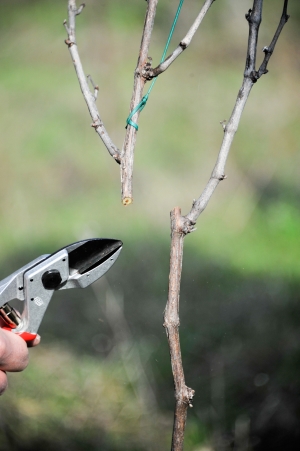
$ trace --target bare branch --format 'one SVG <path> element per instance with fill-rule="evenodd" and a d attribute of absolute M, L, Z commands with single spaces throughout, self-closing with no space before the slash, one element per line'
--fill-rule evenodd
<path fill-rule="evenodd" d="M 85 75 L 80 59 L 76 42 L 75 29 L 76 16 L 81 13 L 85 5 L 83 3 L 77 10 L 76 4 L 76 0 L 68 0 L 68 23 L 64 20 L 64 25 L 68 35 L 68 38 L 64 41 L 68 46 L 74 66 L 78 79 L 82 93 L 88 107 L 89 112 L 93 121 L 92 126 L 95 130 L 103 142 L 111 156 L 115 159 L 116 162 L 120 163 L 120 152 L 116 146 L 115 146 L 107 132 L 101 119 L 99 112 L 95 103 L 96 97 L 96 91 L 93 95 L 89 88 L 87 78 Z M 95 92 L 97 88 L 94 86 Z"/>
<path fill-rule="evenodd" d="M 145 79 L 142 75 L 143 68 L 148 60 L 148 53 L 154 22 L 158 0 L 148 0 L 148 3 L 145 20 L 137 65 L 134 76 L 134 85 L 130 105 L 130 111 L 132 111 L 140 102 L 142 98 Z M 126 128 L 126 133 L 121 155 L 121 173 L 122 195 L 122 201 L 124 205 L 128 205 L 132 203 L 133 199 L 132 188 L 132 177 L 133 171 L 134 151 L 136 140 L 137 129 L 131 126 Z M 140 112 L 139 110 L 133 115 L 132 119 L 137 125 Z"/>
<path fill-rule="evenodd" d="M 249 24 L 249 30 L 248 45 L 246 61 L 245 69 L 244 73 L 245 77 L 250 76 L 255 72 L 257 45 L 258 35 L 262 17 L 262 12 L 263 0 L 254 0 L 252 9 L 249 9 L 248 13 L 245 16 Z"/>
<path fill-rule="evenodd" d="M 186 386 L 181 355 L 179 333 L 179 299 L 181 275 L 182 270 L 183 242 L 185 234 L 182 228 L 184 224 L 182 220 L 180 208 L 176 207 L 171 213 L 171 243 L 170 264 L 169 287 L 169 293 L 164 318 L 164 324 L 169 344 L 172 369 L 174 380 L 176 403 L 174 415 L 174 420 L 172 442 L 172 451 L 179 451 L 183 449 L 184 434 L 188 407 L 192 407 L 192 402 L 194 394 L 194 390 Z"/>
<path fill-rule="evenodd" d="M 242 86 L 240 90 L 231 116 L 226 126 L 224 126 L 224 135 L 223 140 L 216 163 L 209 180 L 204 190 L 199 198 L 194 202 L 191 210 L 186 217 L 190 224 L 195 224 L 199 216 L 206 207 L 214 191 L 220 182 L 226 178 L 224 171 L 225 171 L 225 166 L 233 139 L 238 127 L 242 113 L 254 82 L 249 78 L 244 78 Z"/>
<path fill-rule="evenodd" d="M 206 0 L 202 8 L 201 9 L 199 14 L 191 27 L 186 35 L 181 41 L 178 46 L 171 55 L 170 55 L 160 64 L 156 68 L 152 68 L 146 67 L 143 74 L 147 79 L 151 79 L 157 76 L 167 70 L 168 68 L 175 60 L 190 44 L 196 32 L 209 9 L 212 4 L 215 0 Z"/>
<path fill-rule="evenodd" d="M 262 75 L 267 73 L 267 66 L 271 56 L 273 52 L 278 39 L 285 24 L 288 20 L 290 16 L 287 13 L 288 0 L 285 0 L 284 3 L 282 15 L 277 29 L 271 42 L 269 46 L 268 47 L 264 47 L 263 52 L 264 50 L 265 55 L 264 59 L 257 73 L 257 79 L 259 79 Z"/>
<path fill-rule="evenodd" d="M 195 230 L 195 225 L 198 218 L 207 205 L 219 182 L 225 179 L 225 166 L 233 139 L 238 127 L 242 113 L 253 85 L 258 80 L 254 78 L 258 30 L 261 19 L 262 4 L 264 0 L 254 0 L 253 9 L 249 11 L 246 17 L 249 22 L 249 34 L 245 73 L 241 89 L 239 91 L 233 111 L 227 125 L 225 121 L 220 122 L 224 130 L 224 136 L 216 163 L 206 187 L 198 199 L 193 201 L 191 211 L 185 216 L 181 216 L 180 208 L 176 207 L 171 213 L 171 242 L 169 288 L 168 299 L 164 319 L 164 325 L 166 329 L 170 350 L 171 362 L 174 380 L 176 405 L 175 410 L 172 443 L 172 451 L 182 451 L 187 413 L 187 409 L 191 402 L 195 392 L 186 386 L 182 364 L 179 336 L 179 303 L 183 253 L 183 242 L 186 235 Z M 272 51 L 284 24 L 288 18 L 286 11 L 288 2 L 285 0 L 283 14 L 278 28 L 273 39 L 274 43 Z"/>
<path fill-rule="evenodd" d="M 242 86 L 239 91 L 235 105 L 230 118 L 226 126 L 223 122 L 224 134 L 223 140 L 216 163 L 209 180 L 204 190 L 198 199 L 193 202 L 192 208 L 186 217 L 186 219 L 190 225 L 194 225 L 202 212 L 206 207 L 209 200 L 220 181 L 225 180 L 225 166 L 233 139 L 238 127 L 242 113 L 253 85 L 266 71 L 266 66 L 273 52 L 276 43 L 284 25 L 288 21 L 287 8 L 288 0 L 284 0 L 284 6 L 279 25 L 271 44 L 271 54 L 267 53 L 259 71 L 255 71 L 256 48 L 254 48 L 254 43 L 257 47 L 257 40 L 259 25 L 261 20 L 262 4 L 263 0 L 254 0 L 253 9 L 249 11 L 246 17 L 249 23 L 249 34 L 245 73 Z"/>

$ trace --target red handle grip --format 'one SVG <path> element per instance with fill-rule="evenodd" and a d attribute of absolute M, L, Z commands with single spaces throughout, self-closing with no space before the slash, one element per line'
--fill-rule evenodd
<path fill-rule="evenodd" d="M 12 329 L 8 327 L 3 327 L 2 329 L 12 332 L 18 335 L 22 338 L 25 340 L 23 341 L 29 342 L 35 339 L 37 335 L 38 334 L 34 334 L 27 332 L 23 332 L 19 333 L 17 332 L 13 332 L 14 329 Z"/>

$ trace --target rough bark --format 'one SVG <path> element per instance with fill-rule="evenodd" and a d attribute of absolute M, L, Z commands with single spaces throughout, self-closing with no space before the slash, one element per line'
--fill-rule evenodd
<path fill-rule="evenodd" d="M 193 201 L 191 211 L 186 215 L 182 217 L 180 208 L 176 207 L 171 213 L 171 242 L 169 288 L 168 299 L 165 312 L 164 323 L 169 344 L 175 392 L 175 409 L 171 451 L 182 451 L 186 424 L 187 410 L 191 404 L 195 391 L 186 386 L 180 348 L 179 327 L 180 323 L 179 316 L 180 283 L 182 270 L 183 248 L 184 237 L 194 231 L 197 220 L 207 205 L 213 193 L 220 182 L 225 179 L 225 166 L 234 136 L 238 128 L 241 116 L 254 83 L 263 75 L 267 73 L 267 65 L 281 31 L 288 19 L 287 10 L 288 0 L 285 0 L 281 19 L 270 46 L 264 49 L 265 56 L 259 71 L 255 71 L 258 33 L 261 21 L 263 0 L 254 0 L 252 9 L 245 16 L 249 24 L 249 35 L 245 71 L 242 85 L 240 89 L 230 118 L 227 124 L 223 122 L 224 135 L 221 147 L 209 181 L 198 199 Z"/>

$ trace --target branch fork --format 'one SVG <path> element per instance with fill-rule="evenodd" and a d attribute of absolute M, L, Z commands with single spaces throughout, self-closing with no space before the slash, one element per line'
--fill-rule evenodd
<path fill-rule="evenodd" d="M 81 13 L 85 5 L 84 3 L 77 8 L 76 4 L 76 0 L 68 0 L 68 23 L 65 19 L 64 24 L 68 37 L 65 42 L 68 46 L 77 75 L 82 93 L 86 102 L 91 116 L 93 120 L 93 126 L 106 147 L 109 153 L 121 166 L 122 201 L 124 205 L 129 205 L 133 202 L 132 183 L 134 152 L 136 143 L 137 129 L 131 126 L 127 127 L 121 152 L 112 141 L 108 133 L 105 128 L 95 103 L 97 94 L 94 87 L 94 96 L 90 91 L 83 70 L 76 43 L 75 32 L 76 17 Z M 130 104 L 130 112 L 141 102 L 143 95 L 143 89 L 146 81 L 153 79 L 166 70 L 173 62 L 189 45 L 207 12 L 214 0 L 205 0 L 204 4 L 199 14 L 185 37 L 180 42 L 176 50 L 158 66 L 153 69 L 151 65 L 152 59 L 148 56 L 148 52 L 151 38 L 158 0 L 147 0 L 147 8 L 141 42 L 137 66 L 134 73 L 134 82 L 133 91 Z M 133 123 L 138 124 L 140 109 L 131 118 Z M 100 122 L 98 128 L 94 126 L 94 124 L 98 124 L 98 119 Z"/>
<path fill-rule="evenodd" d="M 181 216 L 180 206 L 171 211 L 171 241 L 169 287 L 168 299 L 165 311 L 164 322 L 170 349 L 171 362 L 174 380 L 176 405 L 175 410 L 171 451 L 182 451 L 187 414 L 187 408 L 192 402 L 195 391 L 185 385 L 184 373 L 182 363 L 179 336 L 179 303 L 183 253 L 183 242 L 186 235 L 194 230 L 198 218 L 206 207 L 214 191 L 220 182 L 227 178 L 225 174 L 225 166 L 234 136 L 238 128 L 241 116 L 253 85 L 263 74 L 267 73 L 267 64 L 274 50 L 275 45 L 284 25 L 289 18 L 286 11 L 288 0 L 284 0 L 284 7 L 280 22 L 270 45 L 264 49 L 265 59 L 257 72 L 255 67 L 258 33 L 261 17 L 263 0 L 253 0 L 253 7 L 246 15 L 249 25 L 249 34 L 246 64 L 242 86 L 239 91 L 229 122 L 221 121 L 224 132 L 223 140 L 211 177 L 199 198 L 193 200 L 191 210 L 186 216 Z"/>

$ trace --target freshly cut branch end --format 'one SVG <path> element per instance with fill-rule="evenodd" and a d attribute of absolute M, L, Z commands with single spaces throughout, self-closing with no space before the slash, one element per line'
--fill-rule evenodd
<path fill-rule="evenodd" d="M 122 201 L 123 205 L 126 206 L 130 205 L 133 201 L 133 199 L 129 197 L 125 197 Z"/>

